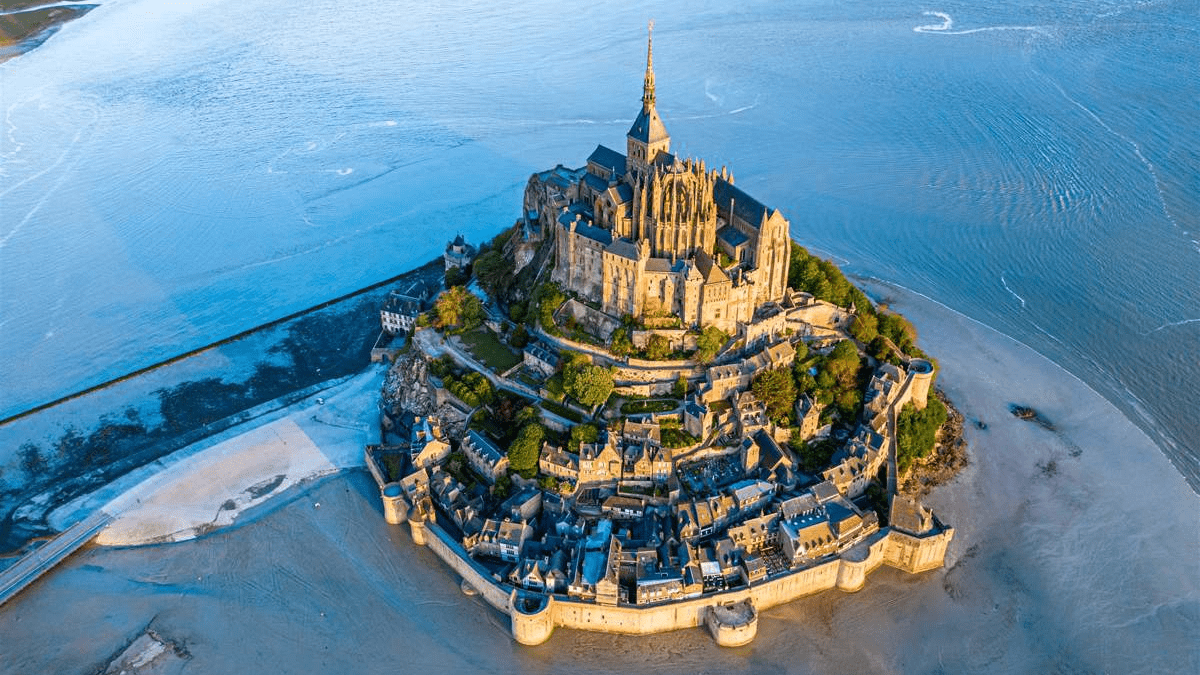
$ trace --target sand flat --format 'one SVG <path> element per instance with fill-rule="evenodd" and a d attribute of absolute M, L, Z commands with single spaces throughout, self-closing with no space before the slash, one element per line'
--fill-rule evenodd
<path fill-rule="evenodd" d="M 103 545 L 129 545 L 190 539 L 213 528 L 230 524 L 245 508 L 293 485 L 300 480 L 336 470 L 336 466 L 291 418 L 284 418 L 253 429 L 219 444 L 165 472 L 154 476 L 113 502 L 106 510 L 116 513 L 116 521 L 98 535 L 96 542 Z"/>

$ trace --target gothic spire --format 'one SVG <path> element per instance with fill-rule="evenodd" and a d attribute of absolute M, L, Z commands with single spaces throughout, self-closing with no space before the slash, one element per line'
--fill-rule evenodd
<path fill-rule="evenodd" d="M 654 24 L 653 20 L 650 20 L 648 31 L 647 64 L 644 82 L 643 105 L 643 110 L 647 112 L 651 111 L 655 105 L 655 82 L 652 63 L 652 32 Z"/>

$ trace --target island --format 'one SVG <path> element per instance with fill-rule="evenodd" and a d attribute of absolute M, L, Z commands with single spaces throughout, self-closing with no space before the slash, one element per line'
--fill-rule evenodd
<path fill-rule="evenodd" d="M 883 563 L 912 574 L 941 567 L 954 531 L 918 502 L 913 467 L 928 463 L 935 446 L 955 444 L 946 421 L 954 416 L 933 388 L 937 364 L 917 347 L 912 326 L 853 287 L 836 267 L 791 242 L 789 220 L 736 187 L 731 171 L 672 154 L 669 135 L 657 110 L 652 41 L 648 42 L 642 106 L 628 133 L 625 154 L 599 144 L 581 168 L 556 167 L 530 177 L 517 222 L 478 250 L 459 235 L 445 249 L 445 290 L 418 282 L 391 292 L 380 312 L 383 331 L 371 358 L 390 363 L 381 398 L 380 442 L 366 447 L 366 464 L 379 486 L 386 522 L 409 525 L 411 536 L 462 577 L 462 588 L 510 617 L 513 638 L 529 646 L 547 641 L 556 627 L 637 635 L 706 625 L 721 646 L 742 646 L 755 638 L 759 611 L 826 589 L 858 590 Z"/>

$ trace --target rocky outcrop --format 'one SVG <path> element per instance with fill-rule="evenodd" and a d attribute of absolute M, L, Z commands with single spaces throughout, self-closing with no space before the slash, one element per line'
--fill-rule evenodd
<path fill-rule="evenodd" d="M 436 395 L 427 378 L 427 362 L 423 354 L 417 349 L 412 349 L 395 360 L 387 372 L 381 393 L 382 408 L 393 416 L 398 416 L 401 412 L 406 411 L 423 416 L 434 416 L 441 420 L 444 432 L 451 438 L 458 438 L 465 432 L 464 415 L 457 409 L 448 405 L 438 405 Z"/>
<path fill-rule="evenodd" d="M 937 444 L 928 456 L 916 461 L 904 477 L 899 487 L 899 492 L 912 497 L 919 498 L 926 496 L 936 487 L 949 482 L 968 464 L 967 443 L 963 435 L 964 417 L 953 405 L 940 389 L 935 389 L 935 395 L 945 405 L 947 412 L 947 420 L 939 431 Z"/>

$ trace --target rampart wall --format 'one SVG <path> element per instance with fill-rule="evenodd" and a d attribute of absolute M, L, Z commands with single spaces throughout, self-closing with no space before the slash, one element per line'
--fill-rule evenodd
<path fill-rule="evenodd" d="M 651 634 L 705 625 L 712 607 L 746 601 L 758 611 L 786 603 L 811 594 L 836 588 L 849 592 L 861 590 L 869 573 L 884 564 L 912 573 L 940 567 L 954 530 L 948 528 L 926 537 L 918 537 L 889 529 L 882 530 L 839 558 L 750 586 L 703 597 L 648 606 L 607 606 L 555 595 L 534 610 L 514 609 L 513 604 L 520 595 L 497 581 L 483 568 L 472 561 L 463 548 L 434 523 L 411 523 L 413 528 L 422 527 L 425 532 L 425 545 L 456 572 L 492 606 L 511 617 L 514 638 L 524 644 L 538 644 L 548 639 L 554 627 L 633 635 Z M 733 629 L 730 643 L 756 631 L 756 624 Z"/>

